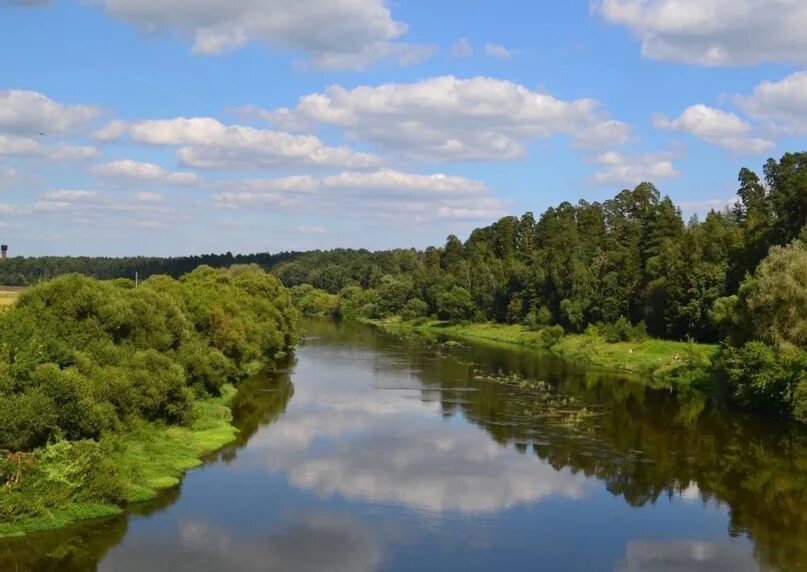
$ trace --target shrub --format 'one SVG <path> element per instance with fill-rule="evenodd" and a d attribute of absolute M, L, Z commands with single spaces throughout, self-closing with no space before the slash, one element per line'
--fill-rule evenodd
<path fill-rule="evenodd" d="M 564 329 L 558 325 L 545 327 L 541 330 L 539 336 L 541 344 L 546 348 L 550 348 L 559 342 L 563 337 L 565 333 Z"/>
<path fill-rule="evenodd" d="M 401 317 L 405 320 L 415 320 L 426 316 L 428 312 L 428 305 L 424 301 L 417 298 L 413 298 L 407 302 L 400 312 Z"/>
<path fill-rule="evenodd" d="M 460 321 L 469 319 L 473 316 L 476 307 L 473 301 L 471 294 L 464 288 L 458 286 L 454 286 L 449 289 L 438 293 L 436 298 L 437 306 L 437 314 L 440 319 L 454 321 Z"/>
<path fill-rule="evenodd" d="M 537 331 L 544 327 L 552 324 L 552 312 L 545 306 L 539 306 L 541 307 L 531 309 L 525 318 L 524 325 L 531 331 Z"/>
<path fill-rule="evenodd" d="M 724 378 L 732 400 L 742 406 L 758 410 L 764 410 L 787 415 L 803 416 L 805 409 L 805 393 L 804 386 L 807 382 L 807 352 L 800 350 L 777 351 L 760 341 L 751 341 L 738 348 L 724 348 L 718 359 L 718 366 Z"/>

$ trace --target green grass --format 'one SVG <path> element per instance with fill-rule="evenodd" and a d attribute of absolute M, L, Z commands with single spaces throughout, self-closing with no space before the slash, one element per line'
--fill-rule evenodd
<path fill-rule="evenodd" d="M 125 433 L 105 434 L 101 440 L 102 449 L 108 453 L 107 458 L 120 472 L 124 480 L 123 487 L 125 503 L 138 503 L 154 499 L 159 491 L 177 486 L 185 472 L 202 464 L 201 458 L 235 440 L 239 431 L 231 424 L 232 415 L 228 404 L 236 394 L 235 387 L 226 386 L 221 397 L 199 401 L 196 405 L 196 418 L 192 427 L 170 427 L 142 422 L 131 425 Z M 65 505 L 40 515 L 9 522 L 0 522 L 0 537 L 19 536 L 36 531 L 58 529 L 74 521 L 113 516 L 122 513 L 122 508 L 116 505 L 86 502 Z"/>
<path fill-rule="evenodd" d="M 115 439 L 113 460 L 129 477 L 126 498 L 127 502 L 142 502 L 156 497 L 158 491 L 176 486 L 185 472 L 202 464 L 200 458 L 207 454 L 220 448 L 236 439 L 237 431 L 231 424 L 232 417 L 228 404 L 237 391 L 231 386 L 226 386 L 221 397 L 201 401 L 196 404 L 196 420 L 191 428 L 156 426 L 152 424 L 141 424 L 125 434 L 109 437 Z"/>
<path fill-rule="evenodd" d="M 574 361 L 590 364 L 611 370 L 629 372 L 662 379 L 669 382 L 696 386 L 706 390 L 712 384 L 707 370 L 718 349 L 717 345 L 698 344 L 649 338 L 644 340 L 631 342 L 609 343 L 596 336 L 581 334 L 566 335 L 557 343 L 548 348 L 544 345 L 539 331 L 533 331 L 523 326 L 488 323 L 456 324 L 434 321 L 420 323 L 406 322 L 395 318 L 386 320 L 365 320 L 370 323 L 394 330 L 411 330 L 441 334 L 453 337 L 514 345 L 550 351 Z"/>

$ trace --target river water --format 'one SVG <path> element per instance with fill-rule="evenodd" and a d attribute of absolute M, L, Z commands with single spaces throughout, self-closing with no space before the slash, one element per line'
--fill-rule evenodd
<path fill-rule="evenodd" d="M 586 571 L 807 570 L 807 434 L 797 427 L 773 424 L 722 410 L 698 396 L 653 389 L 638 380 L 582 368 L 547 355 L 412 336 L 393 336 L 362 325 L 307 321 L 306 338 L 289 367 L 246 382 L 234 406 L 241 439 L 186 476 L 180 488 L 121 517 L 0 542 L 0 570 L 109 571 L 225 571 L 574 570 Z"/>

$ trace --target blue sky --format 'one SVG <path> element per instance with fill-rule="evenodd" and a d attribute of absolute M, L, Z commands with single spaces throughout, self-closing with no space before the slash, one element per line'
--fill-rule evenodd
<path fill-rule="evenodd" d="M 601 200 L 650 179 L 689 214 L 723 206 L 734 196 L 739 167 L 759 169 L 766 158 L 807 148 L 807 3 L 802 0 L 609 0 L 564 2 L 413 0 L 394 3 L 381 0 L 143 0 L 0 0 L 0 237 L 18 254 L 165 255 L 345 247 L 380 248 L 440 244 L 450 232 L 460 236 L 505 214 L 537 213 L 562 201 Z"/>

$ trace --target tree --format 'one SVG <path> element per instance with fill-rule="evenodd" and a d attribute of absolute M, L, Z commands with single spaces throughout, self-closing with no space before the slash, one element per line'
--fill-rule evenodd
<path fill-rule="evenodd" d="M 470 319 L 474 315 L 475 307 L 471 294 L 463 287 L 455 286 L 447 290 L 437 293 L 437 309 L 438 317 L 444 320 L 457 321 Z"/>

